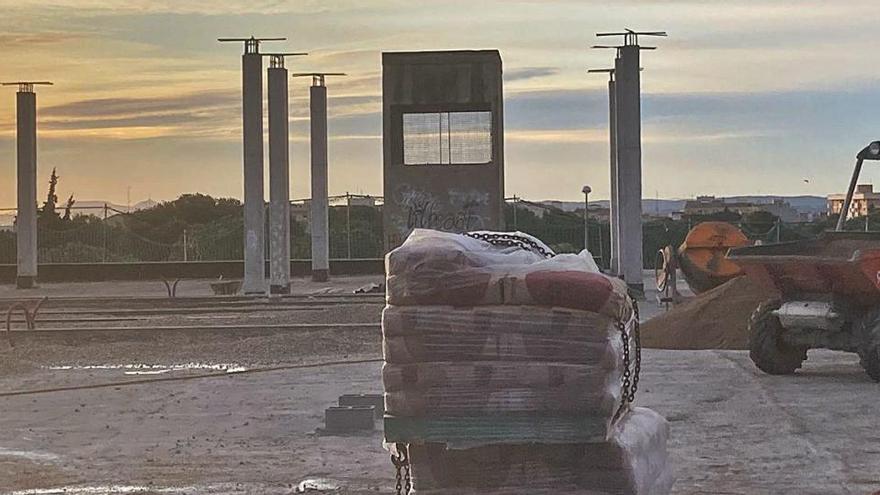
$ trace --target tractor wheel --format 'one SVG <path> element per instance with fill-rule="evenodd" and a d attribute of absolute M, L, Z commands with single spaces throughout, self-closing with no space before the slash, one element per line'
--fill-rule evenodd
<path fill-rule="evenodd" d="M 749 341 L 750 357 L 756 366 L 767 374 L 782 375 L 792 374 L 801 367 L 804 360 L 806 360 L 808 347 L 793 346 L 785 343 L 781 338 L 784 329 L 779 320 L 772 312 L 781 306 L 781 302 L 777 300 L 771 300 L 760 304 L 751 316 L 749 323 Z"/>
<path fill-rule="evenodd" d="M 862 344 L 859 350 L 860 361 L 862 366 L 868 375 L 875 381 L 880 382 L 880 309 L 869 312 L 862 320 Z"/>

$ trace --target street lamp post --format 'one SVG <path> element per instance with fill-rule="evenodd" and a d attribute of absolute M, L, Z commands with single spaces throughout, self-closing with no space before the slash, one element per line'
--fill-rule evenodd
<path fill-rule="evenodd" d="M 590 185 L 586 185 L 581 189 L 585 196 L 584 205 L 584 249 L 589 252 L 589 223 L 588 225 L 589 213 L 588 209 L 589 207 L 589 193 L 592 191 Z"/>

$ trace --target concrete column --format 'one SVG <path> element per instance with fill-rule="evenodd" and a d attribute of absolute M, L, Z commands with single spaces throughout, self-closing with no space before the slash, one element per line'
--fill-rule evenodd
<path fill-rule="evenodd" d="M 281 67 L 270 67 L 268 71 L 269 158 L 270 194 L 269 216 L 270 294 L 290 294 L 290 215 L 289 192 L 290 184 L 289 164 L 288 69 Z"/>
<path fill-rule="evenodd" d="M 247 294 L 264 294 L 266 290 L 265 269 L 265 235 L 263 139 L 262 80 L 262 56 L 258 53 L 246 53 L 242 56 L 243 82 L 244 204 L 244 269 L 243 292 Z"/>
<path fill-rule="evenodd" d="M 639 46 L 625 46 L 620 49 L 620 56 L 616 62 L 616 85 L 617 143 L 619 224 L 620 234 L 619 238 L 620 270 L 626 283 L 634 289 L 643 290 L 642 213 L 640 99 Z"/>
<path fill-rule="evenodd" d="M 618 173 L 617 158 L 617 123 L 615 95 L 615 82 L 612 77 L 608 83 L 609 105 L 609 132 L 610 154 L 610 245 L 611 252 L 610 255 L 610 270 L 612 275 L 616 276 L 620 276 L 619 263 L 619 237 L 620 233 L 619 228 Z"/>
<path fill-rule="evenodd" d="M 329 231 L 328 208 L 328 146 L 327 123 L 327 90 L 325 86 L 319 85 L 313 85 L 310 89 L 311 155 L 311 202 L 310 221 L 311 235 L 312 277 L 313 281 L 327 281 L 329 277 Z"/>
<path fill-rule="evenodd" d="M 16 227 L 17 249 L 17 269 L 16 284 L 19 289 L 33 288 L 36 284 L 37 270 L 37 183 L 36 173 L 37 161 L 36 134 L 36 94 L 29 91 L 18 91 L 17 96 L 17 208 Z"/>

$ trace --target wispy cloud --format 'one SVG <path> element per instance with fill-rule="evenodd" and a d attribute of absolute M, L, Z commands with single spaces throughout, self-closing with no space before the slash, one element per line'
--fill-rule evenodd
<path fill-rule="evenodd" d="M 0 49 L 23 49 L 32 48 L 36 46 L 62 44 L 72 42 L 80 39 L 85 36 L 83 33 L 58 31 L 48 31 L 46 32 L 12 32 L 0 33 Z"/>
<path fill-rule="evenodd" d="M 504 78 L 505 82 L 511 82 L 523 80 L 539 78 L 559 74 L 559 68 L 547 67 L 523 67 L 507 71 L 504 74 Z"/>

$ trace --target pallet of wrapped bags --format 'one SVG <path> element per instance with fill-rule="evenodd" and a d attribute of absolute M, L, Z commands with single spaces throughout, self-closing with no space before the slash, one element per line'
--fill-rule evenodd
<path fill-rule="evenodd" d="M 650 409 L 634 408 L 617 423 L 607 439 L 599 442 L 552 445 L 539 444 L 489 445 L 460 450 L 449 449 L 443 443 L 410 444 L 409 454 L 415 493 L 428 495 L 449 493 L 492 495 L 527 493 L 531 494 L 614 495 L 668 495 L 674 481 L 667 453 L 668 424 L 660 415 Z"/>
<path fill-rule="evenodd" d="M 390 441 L 442 441 L 457 445 L 494 442 L 511 443 L 534 441 L 554 442 L 589 441 L 605 438 L 623 399 L 621 387 L 624 342 L 628 343 L 617 322 L 606 316 L 591 312 L 561 308 L 513 306 L 459 307 L 437 306 L 387 306 L 383 313 L 384 382 L 386 391 L 386 438 Z"/>
<path fill-rule="evenodd" d="M 553 254 L 551 250 L 538 240 L 526 234 L 514 233 L 511 237 L 525 239 L 528 243 L 525 249 L 516 246 L 502 247 L 465 235 L 448 233 L 416 228 L 403 244 L 386 256 L 386 296 L 388 304 L 396 306 L 459 306 L 524 305 L 571 308 L 600 314 L 616 319 L 627 319 L 632 309 L 627 296 L 627 288 L 624 282 L 602 275 L 589 253 L 556 255 L 549 257 L 545 253 Z M 494 234 L 482 233 L 486 237 Z"/>

